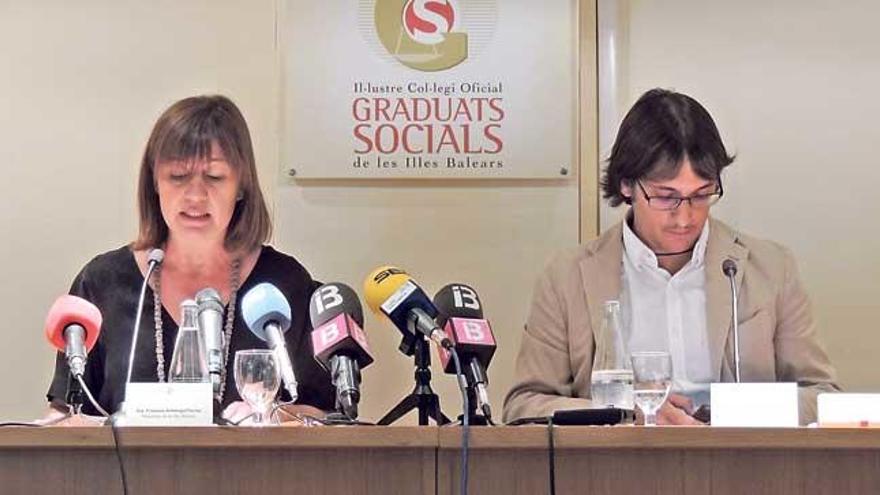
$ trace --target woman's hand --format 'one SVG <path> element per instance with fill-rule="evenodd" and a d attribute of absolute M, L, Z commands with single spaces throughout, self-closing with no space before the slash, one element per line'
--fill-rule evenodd
<path fill-rule="evenodd" d="M 104 422 L 106 418 L 95 416 L 88 416 L 80 414 L 71 415 L 50 405 L 46 414 L 41 418 L 34 420 L 32 423 L 43 426 L 101 426 Z"/>
<path fill-rule="evenodd" d="M 276 411 L 272 418 L 275 421 L 286 426 L 299 426 L 307 423 L 311 425 L 316 422 L 308 422 L 308 417 L 321 419 L 325 417 L 325 413 L 319 409 L 309 405 L 291 404 L 282 406 Z M 255 411 L 245 402 L 241 401 L 237 401 L 229 404 L 223 412 L 222 417 L 231 422 L 243 425 L 253 424 L 251 416 Z"/>
<path fill-rule="evenodd" d="M 254 411 L 245 401 L 237 401 L 229 404 L 224 410 L 221 416 L 224 419 L 232 423 L 245 425 L 253 423 L 252 418 Z"/>

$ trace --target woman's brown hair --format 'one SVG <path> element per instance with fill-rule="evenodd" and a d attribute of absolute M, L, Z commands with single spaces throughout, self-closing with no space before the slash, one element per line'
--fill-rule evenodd
<path fill-rule="evenodd" d="M 168 237 L 168 228 L 162 216 L 155 178 L 155 170 L 158 163 L 173 160 L 191 161 L 209 159 L 213 141 L 220 146 L 229 164 L 239 175 L 239 197 L 226 232 L 225 246 L 228 251 L 252 250 L 267 242 L 271 234 L 271 220 L 259 186 L 252 143 L 246 121 L 238 108 L 229 98 L 219 95 L 204 95 L 186 98 L 175 103 L 160 116 L 153 128 L 141 162 L 138 187 L 139 231 L 138 238 L 133 244 L 134 250 L 163 246 Z"/>

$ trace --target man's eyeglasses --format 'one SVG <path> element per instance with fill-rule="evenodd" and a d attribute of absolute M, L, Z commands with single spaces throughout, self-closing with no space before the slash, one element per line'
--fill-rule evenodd
<path fill-rule="evenodd" d="M 717 189 L 711 193 L 703 194 L 696 194 L 688 197 L 668 196 L 650 196 L 639 180 L 635 181 L 641 190 L 649 205 L 653 209 L 666 211 L 677 209 L 684 201 L 688 201 L 691 207 L 700 208 L 704 208 L 714 205 L 723 195 L 723 188 L 720 181 L 717 184 Z"/>

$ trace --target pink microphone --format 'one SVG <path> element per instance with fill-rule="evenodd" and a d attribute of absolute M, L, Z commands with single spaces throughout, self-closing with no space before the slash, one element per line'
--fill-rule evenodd
<path fill-rule="evenodd" d="M 102 316 L 100 310 L 92 303 L 79 297 L 71 295 L 63 295 L 56 300 L 48 312 L 45 324 L 45 335 L 50 344 L 57 349 L 65 353 L 71 373 L 78 377 L 83 375 L 88 352 L 93 348 L 97 341 L 102 323 Z"/>

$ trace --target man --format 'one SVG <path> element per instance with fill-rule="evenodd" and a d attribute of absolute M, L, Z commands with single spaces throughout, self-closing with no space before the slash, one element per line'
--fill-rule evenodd
<path fill-rule="evenodd" d="M 603 195 L 613 207 L 625 203 L 631 206 L 625 221 L 609 229 L 596 240 L 557 255 L 538 280 L 518 359 L 514 384 L 505 400 L 504 419 L 549 415 L 556 410 L 590 407 L 590 382 L 594 356 L 603 354 L 594 337 L 601 324 L 603 304 L 609 300 L 621 300 L 624 344 L 628 352 L 661 350 L 670 352 L 673 365 L 673 389 L 657 416 L 658 424 L 701 424 L 692 416 L 695 405 L 708 403 L 709 383 L 734 381 L 734 356 L 729 283 L 721 269 L 723 261 L 731 259 L 739 266 L 735 279 L 738 291 L 742 382 L 797 381 L 801 423 L 815 421 L 817 393 L 838 390 L 830 362 L 816 339 L 816 326 L 790 251 L 777 244 L 743 235 L 709 216 L 710 209 L 723 195 L 721 171 L 734 161 L 727 153 L 711 116 L 696 100 L 682 94 L 656 89 L 643 94 L 623 120 L 602 183 Z"/>

